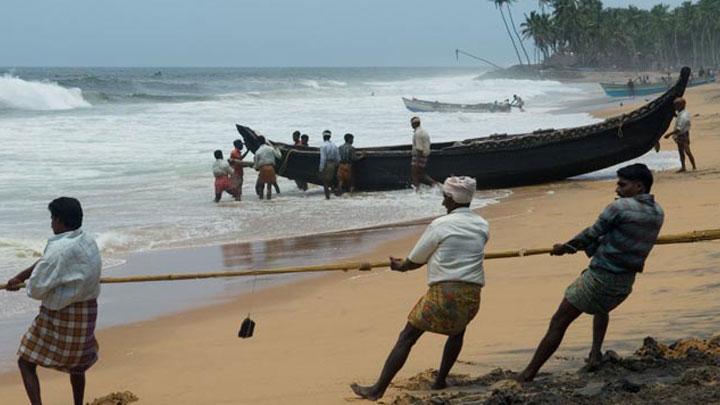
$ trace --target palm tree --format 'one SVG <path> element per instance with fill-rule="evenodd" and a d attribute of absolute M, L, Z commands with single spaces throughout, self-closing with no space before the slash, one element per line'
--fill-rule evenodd
<path fill-rule="evenodd" d="M 510 19 L 511 26 L 523 52 L 529 66 L 531 62 L 526 49 L 524 45 L 523 41 L 518 32 L 515 24 L 510 5 L 517 0 L 498 0 L 504 3 L 507 9 L 508 15 Z"/>
<path fill-rule="evenodd" d="M 504 13 L 502 6 L 506 0 L 488 0 L 495 4 L 496 8 L 500 11 L 503 23 L 504 23 L 507 33 L 511 40 L 512 44 L 520 65 L 524 64 L 521 57 L 514 39 L 510 30 L 506 19 Z"/>

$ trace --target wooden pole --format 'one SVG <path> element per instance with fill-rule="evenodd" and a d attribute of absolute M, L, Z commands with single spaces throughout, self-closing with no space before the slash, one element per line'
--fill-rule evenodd
<path fill-rule="evenodd" d="M 121 277 L 102 277 L 101 283 L 106 284 L 140 282 L 191 280 L 214 278 L 257 276 L 285 274 L 305 273 L 339 271 L 369 271 L 375 268 L 386 268 L 390 266 L 390 261 L 378 261 L 376 262 L 345 262 L 322 265 L 305 266 L 270 269 L 217 272 L 178 274 L 180 273 L 143 276 Z M 705 230 L 659 236 L 656 242 L 657 245 L 692 243 L 720 239 L 720 229 Z M 551 248 L 535 248 L 533 249 L 520 249 L 485 253 L 485 260 L 495 259 L 531 256 L 551 253 Z M 6 284 L 0 284 L 0 290 L 6 289 Z"/>

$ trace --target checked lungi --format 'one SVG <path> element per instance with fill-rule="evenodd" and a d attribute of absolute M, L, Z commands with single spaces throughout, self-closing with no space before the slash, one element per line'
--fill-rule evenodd
<path fill-rule="evenodd" d="M 91 367 L 98 359 L 98 344 L 94 334 L 97 317 L 97 301 L 94 299 L 72 304 L 59 310 L 51 310 L 41 305 L 39 314 L 23 337 L 17 354 L 23 359 L 31 363 L 69 373 L 82 373 Z"/>
<path fill-rule="evenodd" d="M 565 299 L 576 308 L 585 313 L 594 315 L 599 314 L 607 314 L 613 309 L 622 303 L 630 294 L 635 280 L 636 272 L 631 272 L 616 274 L 608 271 L 596 270 L 592 268 L 588 268 L 582 272 L 580 276 L 566 288 Z"/>
<path fill-rule="evenodd" d="M 408 322 L 414 327 L 421 330 L 452 336 L 461 333 L 478 312 L 480 304 L 480 295 L 482 287 L 480 284 L 456 281 L 445 281 L 431 285 L 428 291 L 417 303 L 408 316 Z"/>

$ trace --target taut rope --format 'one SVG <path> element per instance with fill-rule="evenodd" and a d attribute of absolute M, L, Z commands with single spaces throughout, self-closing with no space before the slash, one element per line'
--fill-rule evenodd
<path fill-rule="evenodd" d="M 256 276 L 301 273 L 340 271 L 369 271 L 375 268 L 386 268 L 390 266 L 390 261 L 380 261 L 376 262 L 350 262 L 321 265 L 279 268 L 273 269 L 234 271 L 201 273 L 171 274 L 125 277 L 103 277 L 100 282 L 104 284 L 161 281 L 194 280 L 199 279 Z M 657 238 L 656 245 L 688 243 L 716 240 L 720 239 L 720 229 L 710 229 L 676 234 L 664 235 Z M 520 249 L 485 253 L 485 259 L 494 259 L 531 256 L 551 253 L 552 248 L 535 248 L 531 249 Z M 0 290 L 6 289 L 6 284 L 0 284 Z"/>

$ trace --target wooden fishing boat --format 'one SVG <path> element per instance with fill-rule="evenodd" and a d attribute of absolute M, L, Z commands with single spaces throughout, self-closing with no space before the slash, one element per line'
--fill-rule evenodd
<path fill-rule="evenodd" d="M 641 83 L 636 83 L 631 86 L 626 83 L 625 84 L 611 83 L 600 83 L 601 86 L 606 94 L 611 97 L 628 97 L 643 96 L 661 93 L 666 91 L 674 84 L 670 81 L 665 82 Z M 715 82 L 715 76 L 708 76 L 708 77 L 691 79 L 686 87 L 693 87 Z"/>
<path fill-rule="evenodd" d="M 674 116 L 673 99 L 683 95 L 690 75 L 690 68 L 682 68 L 678 82 L 658 98 L 629 113 L 610 118 L 601 123 L 566 129 L 548 129 L 517 135 L 497 134 L 453 142 L 432 143 L 427 169 L 428 174 L 440 182 L 453 174 L 476 177 L 478 189 L 501 188 L 555 181 L 602 169 L 643 155 L 655 145 L 668 128 Z M 401 189 L 409 187 L 411 151 L 411 145 L 382 147 L 357 148 L 361 159 L 356 162 L 354 172 L 357 190 Z M 277 164 L 278 174 L 291 179 L 318 184 L 319 148 L 299 147 L 277 142 L 272 143 L 283 153 Z M 254 152 L 259 146 L 257 133 L 247 126 L 235 125 L 249 150 Z"/>
<path fill-rule="evenodd" d="M 413 98 L 409 99 L 404 97 L 402 99 L 407 109 L 413 112 L 460 112 L 475 113 L 498 112 L 509 112 L 512 106 L 508 103 L 488 103 L 466 104 L 445 103 L 436 101 L 430 101 Z"/>

